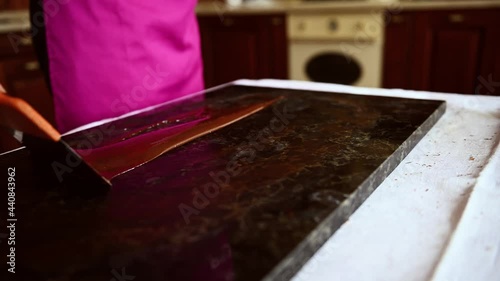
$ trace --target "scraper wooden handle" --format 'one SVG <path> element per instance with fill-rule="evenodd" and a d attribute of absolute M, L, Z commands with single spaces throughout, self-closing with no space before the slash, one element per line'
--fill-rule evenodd
<path fill-rule="evenodd" d="M 26 102 L 22 99 L 6 95 L 0 85 L 0 126 L 4 126 L 31 135 L 55 141 L 59 141 L 61 137 L 59 132 L 42 116 Z"/>

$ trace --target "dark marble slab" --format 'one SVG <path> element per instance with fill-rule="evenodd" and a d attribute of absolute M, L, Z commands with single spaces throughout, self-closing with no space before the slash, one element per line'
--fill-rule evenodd
<path fill-rule="evenodd" d="M 180 104 L 164 106 L 146 113 L 65 137 L 67 141 L 76 146 L 83 141 L 100 139 L 97 145 L 105 145 L 159 129 L 170 123 L 164 120 L 185 121 L 185 112 L 204 115 L 196 109 L 207 105 L 211 106 L 246 103 L 263 95 L 285 97 L 273 106 L 227 127 L 177 148 L 147 164 L 113 179 L 112 190 L 103 197 L 84 199 L 67 194 L 63 187 L 53 186 L 32 176 L 46 171 L 41 167 L 32 167 L 29 152 L 24 149 L 0 158 L 1 167 L 5 172 L 8 166 L 16 167 L 16 277 L 25 280 L 289 280 L 402 160 L 445 112 L 445 102 L 236 86 L 231 86 L 209 93 L 204 100 L 189 100 Z M 0 243 L 4 266 L 5 260 L 6 243 Z M 13 278 L 2 268 L 2 276 Z M 2 211 L 2 223 L 7 219 Z M 1 194 L 5 201 L 6 191 Z"/>

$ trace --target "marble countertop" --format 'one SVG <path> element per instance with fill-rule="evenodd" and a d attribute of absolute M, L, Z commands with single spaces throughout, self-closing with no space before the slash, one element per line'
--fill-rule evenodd
<path fill-rule="evenodd" d="M 372 11 L 388 9 L 395 10 L 417 10 L 440 9 L 474 9 L 500 7 L 500 0 L 457 0 L 417 1 L 378 0 L 367 0 L 365 1 L 268 1 L 258 1 L 250 2 L 239 5 L 230 5 L 214 1 L 199 3 L 196 10 L 198 15 L 247 14 L 297 13 L 355 12 Z"/>
<path fill-rule="evenodd" d="M 200 93 L 123 118 L 62 137 L 74 148 L 87 158 L 99 155 L 115 160 L 114 164 L 133 163 L 137 154 L 148 155 L 165 140 L 174 139 L 193 128 L 207 130 L 203 122 L 216 122 L 253 105 L 264 103 L 268 106 L 246 118 L 176 148 L 145 164 L 112 179 L 113 186 L 105 196 L 86 198 L 71 196 L 77 187 L 62 174 L 63 186 L 35 177 L 37 172 L 47 175 L 53 174 L 51 163 L 68 163 L 45 156 L 38 159 L 34 150 L 31 159 L 51 160 L 46 165 L 33 165 L 34 174 L 27 165 L 31 158 L 14 155 L 15 161 L 0 157 L 0 169 L 7 170 L 1 163 L 16 167 L 16 173 L 26 176 L 16 182 L 16 215 L 25 222 L 16 226 L 16 236 L 21 242 L 17 248 L 16 274 L 26 280 L 44 280 L 49 277 L 55 280 L 110 280 L 113 270 L 124 269 L 139 280 L 175 280 L 190 281 L 207 280 L 212 281 L 289 280 L 328 238 L 380 184 L 443 115 L 446 104 L 442 101 L 355 95 L 234 85 Z M 22 182 L 28 178 L 43 184 L 39 185 Z M 51 260 L 44 259 L 49 248 Z M 114 167 L 111 160 L 106 167 Z"/>
<path fill-rule="evenodd" d="M 319 83 L 292 81 L 263 80 L 259 81 L 240 81 L 240 85 L 286 88 L 412 98 L 447 100 L 447 110 L 441 119 L 404 160 L 337 232 L 333 235 L 291 281 L 330 281 L 334 280 L 357 281 L 382 280 L 386 281 L 407 280 L 413 281 L 482 280 L 500 280 L 500 181 L 498 173 L 500 169 L 500 97 L 449 94 L 391 89 L 375 89 Z M 493 90 L 498 94 L 499 88 Z"/>
<path fill-rule="evenodd" d="M 500 126 L 500 97 L 488 96 L 477 96 L 355 87 L 331 84 L 293 81 L 263 80 L 258 81 L 240 80 L 233 84 L 243 86 L 271 87 L 391 97 L 446 100 L 448 109 L 439 121 L 402 162 L 382 183 L 365 202 L 320 249 L 292 280 L 294 281 L 313 280 L 318 281 L 345 280 L 349 281 L 380 280 L 442 281 L 447 280 L 498 280 L 500 276 L 500 217 L 500 178 L 497 172 L 500 168 L 499 130 Z M 140 213 L 171 205 L 149 206 L 131 196 L 129 204 L 115 204 L 110 209 L 86 208 L 87 212 L 95 212 L 118 218 L 124 214 L 136 218 L 139 224 L 151 224 L 152 220 L 143 220 Z M 228 232 L 223 232 L 211 238 L 213 242 L 207 246 L 194 245 L 197 250 L 191 253 L 199 255 L 201 250 L 216 253 L 213 265 L 225 272 L 230 258 L 226 245 Z M 58 201 L 53 193 L 47 198 L 61 206 L 55 223 L 60 224 L 64 213 L 67 217 L 80 220 L 83 225 L 92 225 L 104 230 L 110 227 L 101 217 L 97 220 L 84 220 L 80 217 L 69 216 L 64 212 L 72 212 L 63 201 Z M 157 249 L 153 247 L 145 251 L 130 250 L 110 261 L 117 266 L 155 254 Z M 113 241 L 133 244 L 143 236 L 138 227 L 128 238 L 121 232 L 112 233 Z M 144 168 L 145 173 L 151 178 L 147 183 L 152 186 L 162 184 L 162 180 Z M 109 272 L 105 259 L 97 262 L 110 277 L 120 274 L 119 270 Z M 56 232 L 61 238 L 68 237 L 57 231 L 51 232 L 38 232 L 40 241 Z M 68 230 L 100 240 L 103 236 L 68 228 Z M 82 245 L 75 250 L 82 256 L 82 251 L 91 251 Z M 121 227 L 127 226 L 125 222 L 118 219 L 115 223 Z M 125 274 L 133 274 L 133 268 L 126 267 Z M 227 142 L 209 144 L 227 147 Z M 102 247 L 90 250 L 108 253 Z M 152 229 L 143 229 L 147 233 L 157 233 Z M 46 247 L 53 254 L 56 247 Z M 259 225 L 250 225 L 250 229 L 258 229 Z M 124 249 L 117 247 L 109 250 L 116 251 Z M 285 248 L 277 247 L 272 250 L 280 251 Z M 291 202 L 301 197 L 290 197 Z M 142 191 L 138 189 L 131 192 L 137 194 Z M 273 211 L 274 203 L 267 206 Z M 175 167 L 181 167 L 175 163 L 170 163 Z M 179 161 L 191 158 L 181 157 Z M 275 165 L 289 165 L 283 162 Z M 23 240 L 25 248 L 28 242 Z M 138 213 L 137 206 L 142 206 Z M 165 268 L 165 263 L 158 262 Z"/>

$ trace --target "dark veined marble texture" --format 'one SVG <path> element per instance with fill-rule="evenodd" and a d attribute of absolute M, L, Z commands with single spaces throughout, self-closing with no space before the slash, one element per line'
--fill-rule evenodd
<path fill-rule="evenodd" d="M 17 171 L 16 210 L 19 220 L 16 225 L 16 277 L 22 280 L 238 280 L 289 280 L 402 160 L 438 120 L 445 110 L 445 102 L 435 101 L 237 86 L 229 86 L 207 94 L 204 100 L 189 100 L 180 104 L 163 106 L 152 111 L 64 137 L 74 146 L 83 141 L 104 136 L 97 145 L 101 146 L 160 129 L 172 122 L 193 122 L 206 113 L 197 110 L 199 105 L 232 103 L 241 104 L 263 95 L 283 97 L 272 106 L 229 126 L 179 147 L 146 164 L 113 179 L 113 187 L 105 196 L 88 199 L 68 195 L 62 189 L 31 177 L 40 167 L 31 167 L 29 152 L 21 150 L 1 158 L 2 167 L 15 166 Z"/>

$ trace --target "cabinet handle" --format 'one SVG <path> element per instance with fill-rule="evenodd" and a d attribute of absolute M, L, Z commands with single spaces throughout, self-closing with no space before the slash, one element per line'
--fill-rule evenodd
<path fill-rule="evenodd" d="M 454 23 L 460 23 L 464 21 L 465 19 L 464 15 L 460 14 L 450 14 L 448 17 L 449 22 Z"/>
<path fill-rule="evenodd" d="M 40 69 L 40 64 L 36 61 L 31 61 L 33 62 L 28 62 L 24 64 L 24 69 L 27 71 L 35 71 Z"/>
<path fill-rule="evenodd" d="M 234 19 L 231 18 L 227 18 L 223 20 L 223 24 L 227 27 L 229 27 L 234 25 Z"/>

